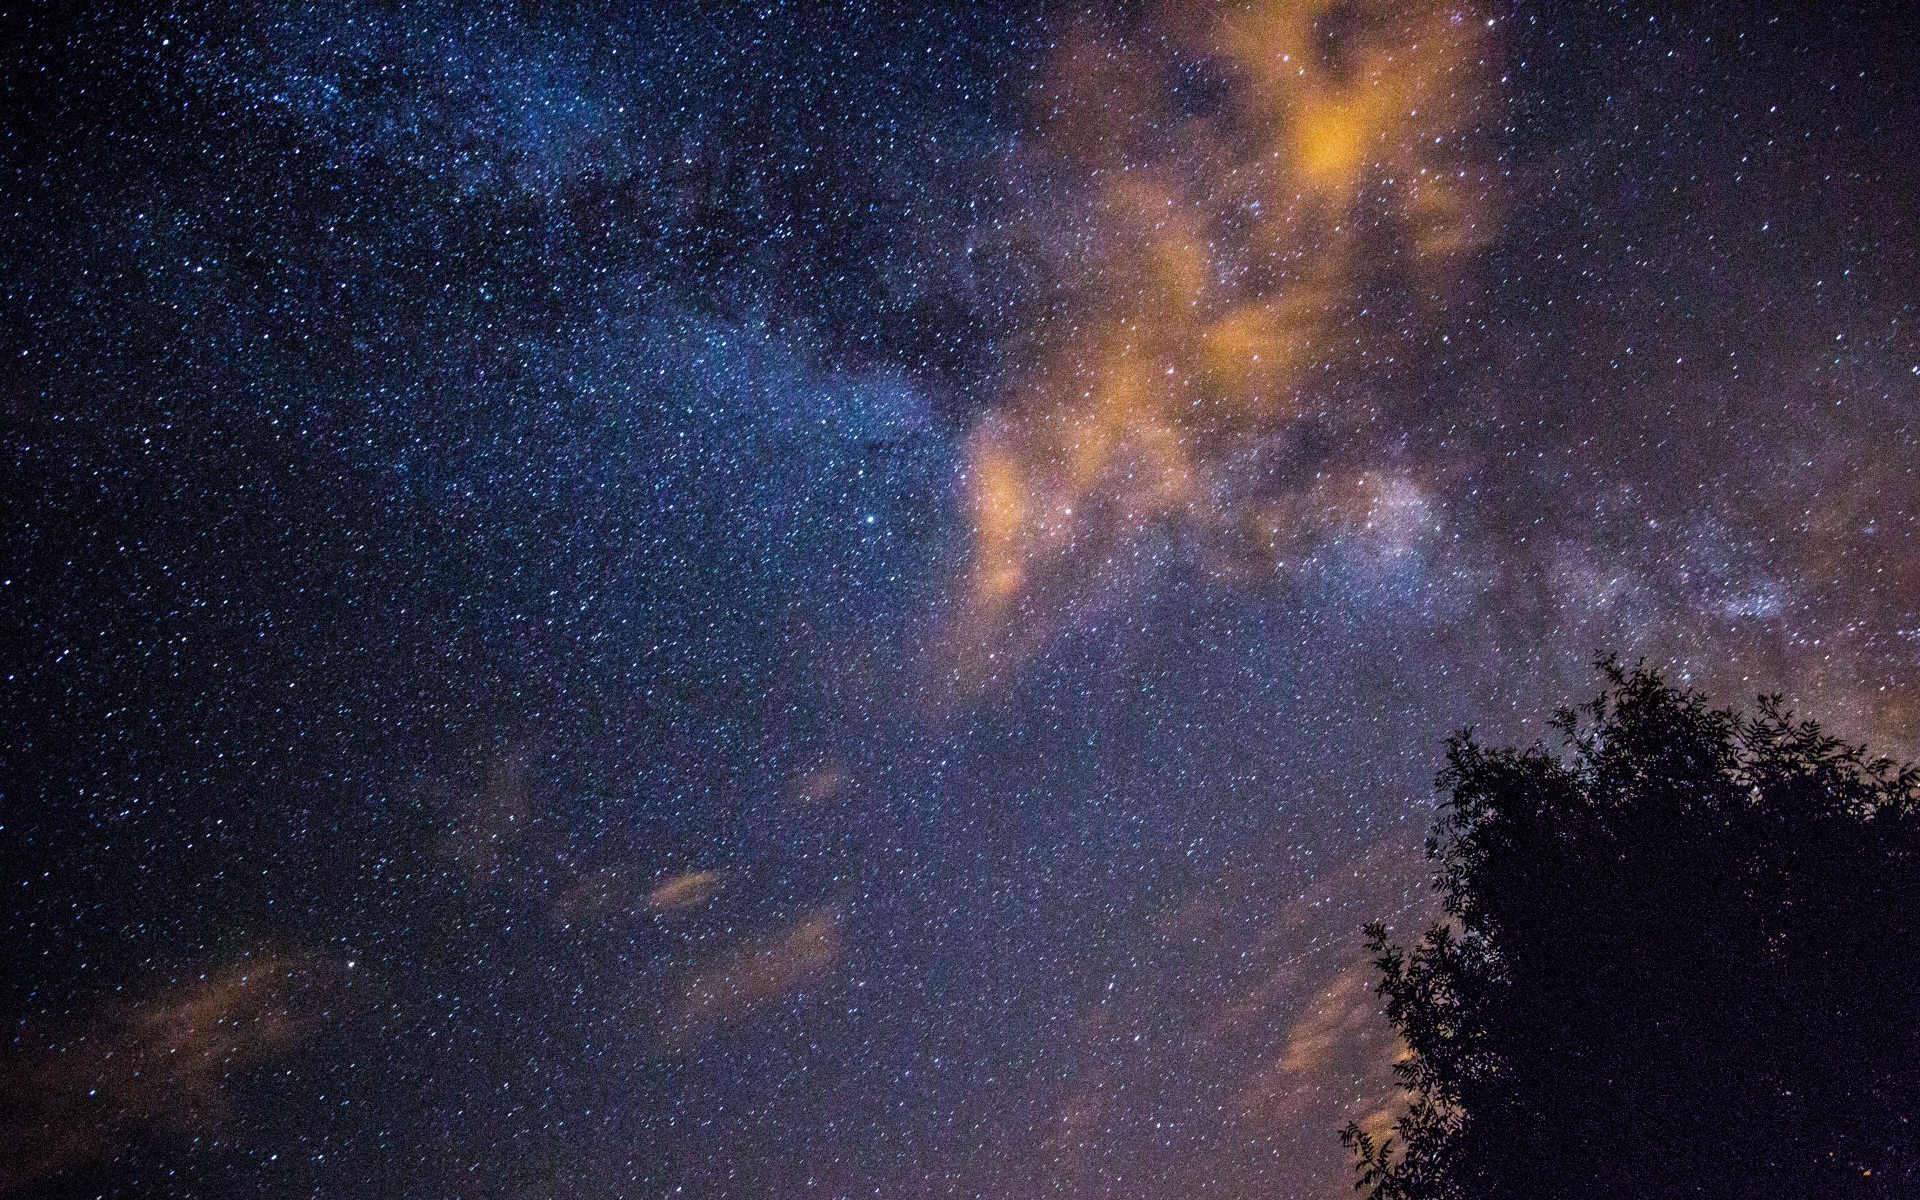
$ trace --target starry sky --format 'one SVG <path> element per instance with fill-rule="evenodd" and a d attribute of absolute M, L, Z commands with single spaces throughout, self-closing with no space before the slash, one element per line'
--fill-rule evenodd
<path fill-rule="evenodd" d="M 1420 850 L 1447 733 L 1530 743 L 1553 708 L 1593 694 L 1597 653 L 1644 659 L 1726 703 L 1769 692 L 1896 757 L 1920 748 L 1920 39 L 1888 13 L 1831 6 L 1216 4 L 503 5 L 239 2 L 131 8 L 30 5 L 5 17 L 0 320 L 6 704 L 0 718 L 2 1195 L 417 1197 L 1327 1197 L 1348 1194 L 1338 1126 L 1388 1120 L 1393 1046 L 1358 938 L 1370 918 L 1412 932 L 1435 911 Z"/>

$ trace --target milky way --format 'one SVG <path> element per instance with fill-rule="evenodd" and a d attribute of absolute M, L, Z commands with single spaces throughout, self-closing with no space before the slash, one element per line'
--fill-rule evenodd
<path fill-rule="evenodd" d="M 7 696 L 0 817 L 9 958 L 0 1193 L 58 1196 L 1329 1196 L 1349 1194 L 1337 1128 L 1388 1117 L 1393 1045 L 1357 937 L 1374 917 L 1409 930 L 1434 912 L 1419 849 L 1446 734 L 1533 741 L 1554 707 L 1592 694 L 1597 652 L 1645 659 L 1728 703 L 1769 692 L 1896 756 L 1920 752 L 1920 41 L 1882 16 L 1784 8 L 1687 21 L 1662 8 L 1328 4 L 647 8 L 322 3 L 29 16 L 10 28 L 3 149 Z"/>

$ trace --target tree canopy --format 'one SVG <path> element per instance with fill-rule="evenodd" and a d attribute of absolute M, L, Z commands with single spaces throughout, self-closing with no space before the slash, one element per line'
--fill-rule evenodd
<path fill-rule="evenodd" d="M 1410 1101 L 1392 1136 L 1379 1143 L 1353 1124 L 1341 1136 L 1356 1157 L 1357 1187 L 1375 1200 L 1427 1198 L 1920 1195 L 1920 769 L 1872 757 L 1762 698 L 1753 717 L 1714 707 L 1647 670 L 1606 663 L 1607 691 L 1586 708 L 1556 715 L 1567 750 L 1483 748 L 1468 731 L 1452 739 L 1439 783 L 1446 797 L 1428 845 L 1447 916 L 1410 949 L 1390 944 L 1383 925 L 1367 927 L 1388 1015 L 1410 1051 L 1396 1069 Z"/>

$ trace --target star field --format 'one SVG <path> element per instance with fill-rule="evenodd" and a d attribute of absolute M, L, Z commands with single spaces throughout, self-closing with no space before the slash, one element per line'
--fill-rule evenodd
<path fill-rule="evenodd" d="M 1412 929 L 1435 910 L 1420 852 L 1446 734 L 1532 742 L 1554 707 L 1593 693 L 1596 652 L 1644 659 L 1729 704 L 1767 692 L 1896 757 L 1920 752 L 1920 69 L 1911 32 L 1883 13 L 1781 6 L 1685 18 L 1663 6 L 1221 5 L 498 6 L 343 2 L 82 12 L 41 6 L 9 18 L 0 171 L 6 679 L 0 758 L 0 887 L 6 888 L 1 1194 L 47 1196 L 1344 1196 L 1339 1126 L 1389 1111 L 1391 1044 L 1359 940 L 1368 919 Z"/>

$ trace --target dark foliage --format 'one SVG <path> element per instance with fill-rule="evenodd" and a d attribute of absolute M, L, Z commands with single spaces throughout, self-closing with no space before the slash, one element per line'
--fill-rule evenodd
<path fill-rule="evenodd" d="M 1655 672 L 1606 664 L 1608 694 L 1557 719 L 1571 753 L 1483 748 L 1467 733 L 1452 740 L 1439 785 L 1450 794 L 1429 845 L 1449 917 L 1409 952 L 1369 926 L 1389 1018 L 1413 1052 L 1397 1069 L 1412 1101 L 1394 1136 L 1378 1145 L 1355 1125 L 1342 1134 L 1356 1158 L 1357 1188 L 1376 1198 L 1918 1195 L 1920 1183 L 1920 770 L 1872 758 L 1763 700 L 1750 720 L 1667 685 Z"/>

